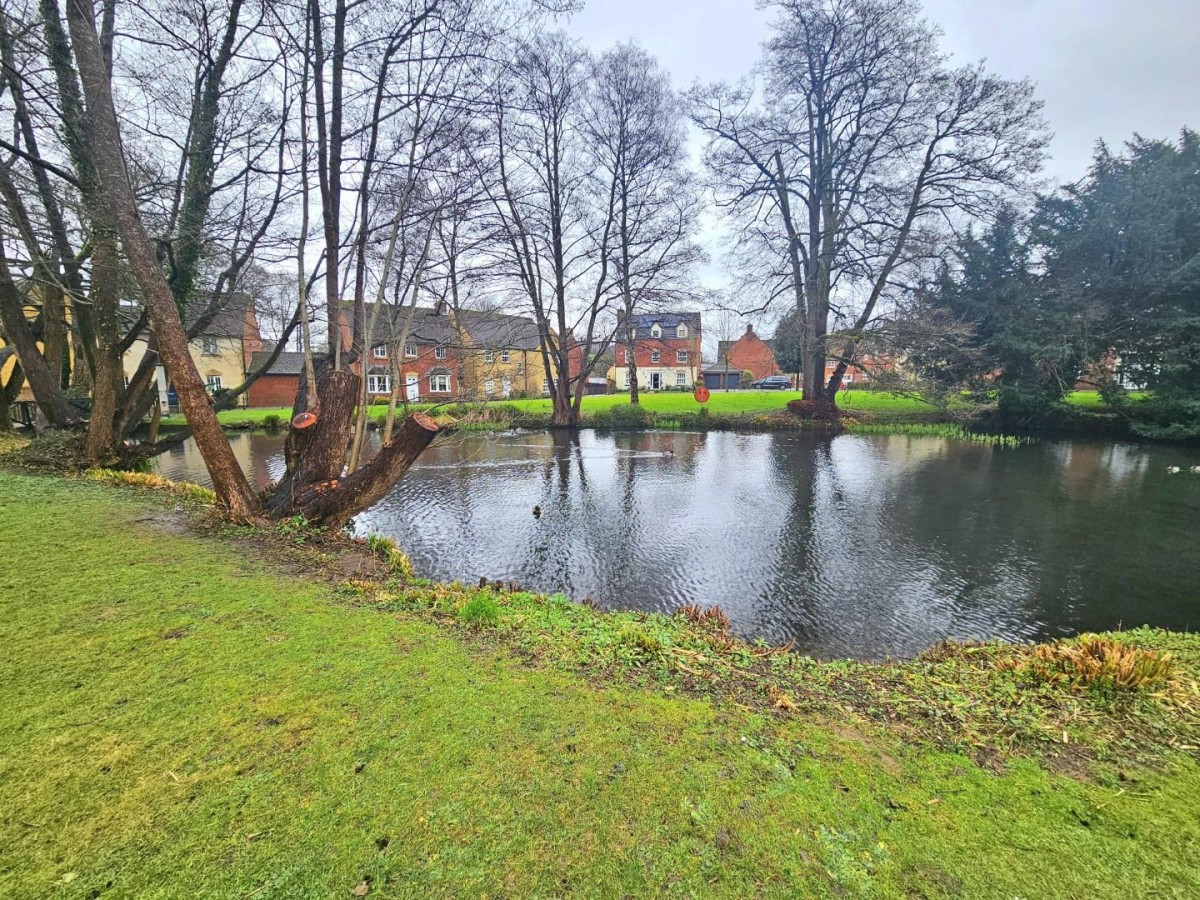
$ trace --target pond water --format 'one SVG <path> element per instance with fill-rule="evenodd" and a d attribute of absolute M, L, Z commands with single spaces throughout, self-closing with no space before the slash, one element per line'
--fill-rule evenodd
<path fill-rule="evenodd" d="M 722 606 L 740 635 L 786 643 L 818 657 L 911 657 L 939 638 L 1027 640 L 1142 623 L 1183 630 L 1200 628 L 1200 476 L 1186 471 L 1200 462 L 1199 450 L 1096 442 L 1046 441 L 1013 449 L 928 437 L 844 435 L 584 431 L 576 435 L 546 433 L 464 434 L 440 436 L 390 495 L 354 522 L 357 532 L 391 535 L 409 553 L 419 574 L 439 580 L 499 579 L 617 607 L 669 612 L 686 603 Z M 282 471 L 282 435 L 233 433 L 235 451 L 253 480 L 262 485 Z M 207 482 L 198 453 L 190 443 L 159 460 L 159 471 L 172 478 Z"/>

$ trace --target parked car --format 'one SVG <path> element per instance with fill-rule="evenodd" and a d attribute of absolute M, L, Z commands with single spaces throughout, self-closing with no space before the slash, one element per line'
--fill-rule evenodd
<path fill-rule="evenodd" d="M 772 375 L 751 383 L 751 387 L 757 389 L 772 390 L 787 390 L 791 388 L 792 381 L 790 376 L 782 375 Z"/>

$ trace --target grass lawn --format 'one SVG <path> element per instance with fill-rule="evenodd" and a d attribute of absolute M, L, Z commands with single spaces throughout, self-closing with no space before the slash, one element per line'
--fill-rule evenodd
<path fill-rule="evenodd" d="M 800 392 L 743 390 L 739 391 L 713 391 L 707 406 L 710 413 L 734 415 L 776 411 L 784 407 L 788 401 L 801 398 Z M 868 391 L 850 391 L 839 394 L 838 403 L 844 408 L 888 414 L 925 413 L 934 408 L 918 399 Z M 642 406 L 652 412 L 667 414 L 699 411 L 700 406 L 689 393 L 681 392 L 642 393 L 640 400 Z M 286 421 L 291 415 L 291 409 L 274 408 L 270 409 L 237 409 L 220 412 L 219 417 L 223 424 L 261 424 L 267 416 L 278 416 Z M 628 406 L 628 394 L 585 396 L 583 403 L 584 414 L 618 406 Z M 549 398 L 496 401 L 528 413 L 551 413 L 552 405 Z M 164 424 L 175 425 L 185 424 L 182 415 L 163 418 Z M 372 416 L 386 414 L 386 406 L 379 405 L 372 408 Z M 414 405 L 413 409 L 427 409 L 429 405 Z"/>
<path fill-rule="evenodd" d="M 349 897 L 356 888 L 370 897 L 702 896 L 841 897 L 1192 897 L 1200 895 L 1200 767 L 1182 755 L 1167 755 L 1156 769 L 1078 780 L 1015 757 L 1001 775 L 959 753 L 933 749 L 903 730 L 868 726 L 850 715 L 774 714 L 719 700 L 688 699 L 656 683 L 567 670 L 419 611 L 372 608 L 331 587 L 271 568 L 236 535 L 196 535 L 164 504 L 105 485 L 0 473 L 0 897 Z M 508 625 L 536 648 L 561 638 L 514 618 Z"/>

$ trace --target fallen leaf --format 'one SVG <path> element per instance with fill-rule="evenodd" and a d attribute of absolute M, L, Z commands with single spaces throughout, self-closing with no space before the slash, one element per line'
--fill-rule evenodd
<path fill-rule="evenodd" d="M 359 897 L 363 897 L 367 895 L 370 889 L 369 883 L 364 880 L 351 891 L 352 896 Z"/>

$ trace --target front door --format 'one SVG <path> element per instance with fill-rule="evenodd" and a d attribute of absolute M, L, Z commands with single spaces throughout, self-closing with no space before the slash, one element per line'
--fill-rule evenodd
<path fill-rule="evenodd" d="M 502 379 L 502 396 L 505 398 L 510 398 L 512 391 L 512 386 L 511 379 L 507 377 Z"/>
<path fill-rule="evenodd" d="M 415 374 L 406 374 L 405 379 L 406 398 L 410 403 L 419 400 L 419 376 Z"/>
<path fill-rule="evenodd" d="M 662 386 L 662 380 L 661 373 L 655 372 L 650 374 L 650 386 L 652 390 L 660 390 Z"/>

